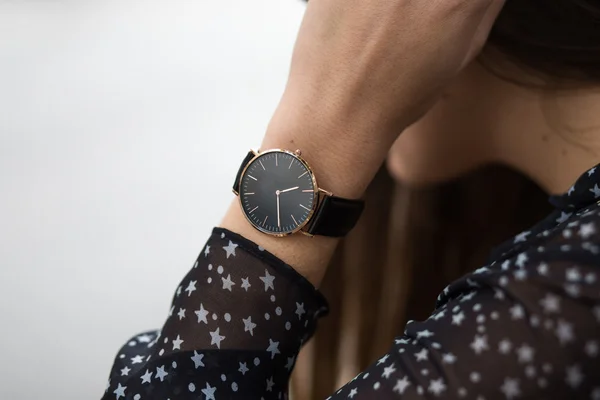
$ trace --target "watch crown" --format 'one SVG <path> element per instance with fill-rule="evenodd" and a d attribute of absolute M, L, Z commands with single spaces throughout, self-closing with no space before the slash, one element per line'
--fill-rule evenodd
<path fill-rule="evenodd" d="M 301 156 L 302 153 L 300 149 L 296 149 L 294 153 L 299 156 Z"/>

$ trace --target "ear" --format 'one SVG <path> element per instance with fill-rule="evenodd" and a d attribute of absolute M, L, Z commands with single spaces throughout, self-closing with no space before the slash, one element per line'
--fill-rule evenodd
<path fill-rule="evenodd" d="M 463 68 L 476 58 L 487 41 L 490 32 L 505 3 L 505 0 L 493 0 L 486 11 L 479 25 L 475 34 L 469 51 L 462 65 Z"/>

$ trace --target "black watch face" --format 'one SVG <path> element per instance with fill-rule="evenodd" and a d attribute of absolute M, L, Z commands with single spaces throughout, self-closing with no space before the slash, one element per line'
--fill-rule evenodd
<path fill-rule="evenodd" d="M 315 183 L 313 175 L 305 163 L 294 154 L 281 151 L 271 151 L 263 153 L 248 165 L 241 179 L 239 194 L 243 211 L 250 222 L 260 231 L 276 235 L 283 235 L 292 233 L 304 226 L 313 213 L 315 202 Z"/>

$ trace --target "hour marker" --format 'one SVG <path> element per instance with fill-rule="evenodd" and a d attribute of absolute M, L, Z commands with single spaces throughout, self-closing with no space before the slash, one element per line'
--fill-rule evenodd
<path fill-rule="evenodd" d="M 300 206 L 308 211 L 312 211 L 310 209 L 305 206 L 301 204 L 300 205 Z"/>
<path fill-rule="evenodd" d="M 308 190 L 302 190 L 303 193 L 311 193 L 315 191 L 311 189 L 306 189 Z"/>
<path fill-rule="evenodd" d="M 277 153 L 275 155 L 276 166 L 278 166 L 278 162 Z"/>
<path fill-rule="evenodd" d="M 264 226 L 268 218 L 268 215 L 267 215 L 264 220 L 262 224 L 264 225 L 262 226 Z"/>
<path fill-rule="evenodd" d="M 262 162 L 260 159 L 259 162 L 261 166 L 263 169 L 263 170 L 267 170 L 266 169 L 262 163 Z"/>
<path fill-rule="evenodd" d="M 252 192 L 247 192 L 249 193 L 245 193 L 245 195 L 253 195 L 256 193 Z"/>
<path fill-rule="evenodd" d="M 258 180 L 254 177 L 250 175 L 248 175 L 248 177 L 256 181 Z"/>
<path fill-rule="evenodd" d="M 291 167 L 293 163 L 294 160 L 293 157 L 288 168 L 289 169 L 291 169 Z"/>
<path fill-rule="evenodd" d="M 308 173 L 308 171 L 306 171 L 297 178 L 300 178 Z"/>
<path fill-rule="evenodd" d="M 251 213 L 255 211 L 255 210 L 259 208 L 259 206 L 257 206 L 251 210 L 250 211 L 249 213 Z"/>
<path fill-rule="evenodd" d="M 298 224 L 293 215 L 291 215 L 291 217 L 296 225 L 298 225 Z"/>

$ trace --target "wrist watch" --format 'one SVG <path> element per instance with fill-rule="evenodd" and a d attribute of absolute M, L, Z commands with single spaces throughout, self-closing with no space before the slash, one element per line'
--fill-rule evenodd
<path fill-rule="evenodd" d="M 364 207 L 364 201 L 347 199 L 334 196 L 332 193 L 318 187 L 316 177 L 306 161 L 301 156 L 300 150 L 292 151 L 275 149 L 259 152 L 250 151 L 244 159 L 237 174 L 232 190 L 238 196 L 243 213 L 252 226 L 263 233 L 280 237 L 300 232 L 308 236 L 320 235 L 334 237 L 343 237 L 354 227 L 360 216 Z"/>

